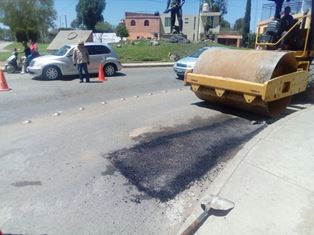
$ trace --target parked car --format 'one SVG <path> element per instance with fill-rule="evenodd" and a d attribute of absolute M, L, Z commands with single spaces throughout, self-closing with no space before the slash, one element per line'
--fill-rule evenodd
<path fill-rule="evenodd" d="M 46 79 L 52 80 L 60 78 L 66 75 L 77 75 L 78 73 L 77 68 L 73 66 L 72 56 L 73 54 L 73 49 L 78 45 L 65 45 L 53 54 L 44 56 L 38 57 L 32 60 L 28 68 L 28 72 L 36 76 L 41 76 Z M 99 65 L 101 64 L 103 68 L 104 72 L 106 76 L 112 76 L 118 71 L 122 69 L 122 66 L 118 57 L 115 51 L 108 44 L 100 43 L 85 43 L 85 47 L 86 47 L 89 53 L 90 57 L 90 63 L 88 66 L 89 73 L 98 73 Z"/>
<path fill-rule="evenodd" d="M 208 49 L 214 47 L 204 47 L 199 49 L 194 52 L 189 56 L 181 59 L 176 62 L 173 67 L 174 70 L 177 75 L 178 79 L 184 79 L 184 75 L 187 70 L 192 69 L 193 69 L 195 65 L 197 60 L 202 53 Z M 222 46 L 221 48 L 223 48 Z"/>

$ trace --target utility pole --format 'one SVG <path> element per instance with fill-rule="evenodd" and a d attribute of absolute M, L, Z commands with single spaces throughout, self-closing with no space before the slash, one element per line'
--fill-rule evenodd
<path fill-rule="evenodd" d="M 258 17 L 257 19 L 258 15 L 257 17 L 258 8 L 259 0 L 256 0 L 256 4 L 255 2 L 256 6 L 255 11 L 255 15 L 254 26 L 256 30 L 257 25 L 257 21 Z"/>
<path fill-rule="evenodd" d="M 67 17 L 68 16 L 64 15 L 65 19 L 65 28 L 67 28 Z"/>
<path fill-rule="evenodd" d="M 196 39 L 197 37 L 197 43 L 200 39 L 200 34 L 199 36 L 200 32 L 200 23 L 201 11 L 203 0 L 200 0 L 199 3 L 198 19 L 197 30 L 197 35 Z"/>

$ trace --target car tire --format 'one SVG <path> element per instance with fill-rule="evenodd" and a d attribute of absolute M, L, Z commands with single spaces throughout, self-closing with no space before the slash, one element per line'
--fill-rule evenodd
<path fill-rule="evenodd" d="M 49 80 L 55 80 L 60 78 L 61 77 L 61 73 L 60 69 L 56 66 L 49 66 L 45 67 L 43 71 L 43 75 L 44 79 Z"/>
<path fill-rule="evenodd" d="M 104 72 L 106 76 L 111 76 L 115 75 L 116 71 L 117 70 L 115 65 L 111 63 L 110 64 L 106 64 L 104 67 Z"/>

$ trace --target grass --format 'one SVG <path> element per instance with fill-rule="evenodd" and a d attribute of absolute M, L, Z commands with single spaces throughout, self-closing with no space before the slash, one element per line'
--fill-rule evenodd
<path fill-rule="evenodd" d="M 15 42 L 11 44 L 4 48 L 7 51 L 0 53 L 0 61 L 5 61 L 12 53 L 15 47 L 16 49 L 17 47 L 19 54 L 20 52 L 19 57 L 24 56 L 24 45 L 23 47 L 22 43 Z M 38 46 L 39 53 L 42 55 L 47 54 L 47 48 L 49 44 L 45 44 L 39 43 Z"/>
<path fill-rule="evenodd" d="M 121 47 L 117 47 L 118 44 L 111 44 L 117 53 L 122 63 L 143 62 L 166 62 L 170 61 L 168 55 L 170 52 L 178 54 L 182 58 L 190 54 L 196 50 L 205 46 L 218 45 L 212 42 L 204 43 L 189 43 L 191 44 L 173 43 L 165 42 L 161 41 L 159 46 L 152 46 L 148 40 L 140 40 L 133 43 L 127 42 L 120 43 Z M 21 53 L 20 57 L 24 55 L 23 52 L 24 48 L 22 44 L 16 42 L 11 44 L 5 48 L 6 52 L 0 52 L 0 61 L 5 61 L 11 54 L 14 48 L 18 48 Z M 47 48 L 49 44 L 39 44 L 39 53 L 42 55 L 47 54 Z"/>
<path fill-rule="evenodd" d="M 150 41 L 141 41 L 137 41 L 133 44 L 129 43 L 122 43 L 120 48 L 117 47 L 118 44 L 111 44 L 116 51 L 119 56 L 122 63 L 137 62 L 146 62 L 150 61 L 155 62 L 166 62 L 170 60 L 168 55 L 170 52 L 174 53 L 174 52 L 178 54 L 181 58 L 186 56 L 190 54 L 197 49 L 206 46 L 215 45 L 212 43 L 193 43 L 187 44 L 177 43 L 161 42 L 159 46 L 151 46 Z"/>

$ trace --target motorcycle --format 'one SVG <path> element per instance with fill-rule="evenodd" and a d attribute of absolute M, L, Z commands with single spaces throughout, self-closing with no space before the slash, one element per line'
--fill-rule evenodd
<path fill-rule="evenodd" d="M 18 54 L 15 50 L 10 57 L 6 60 L 5 68 L 5 72 L 10 73 L 14 73 L 23 71 L 23 68 L 26 60 L 25 56 L 20 58 L 18 58 Z"/>

